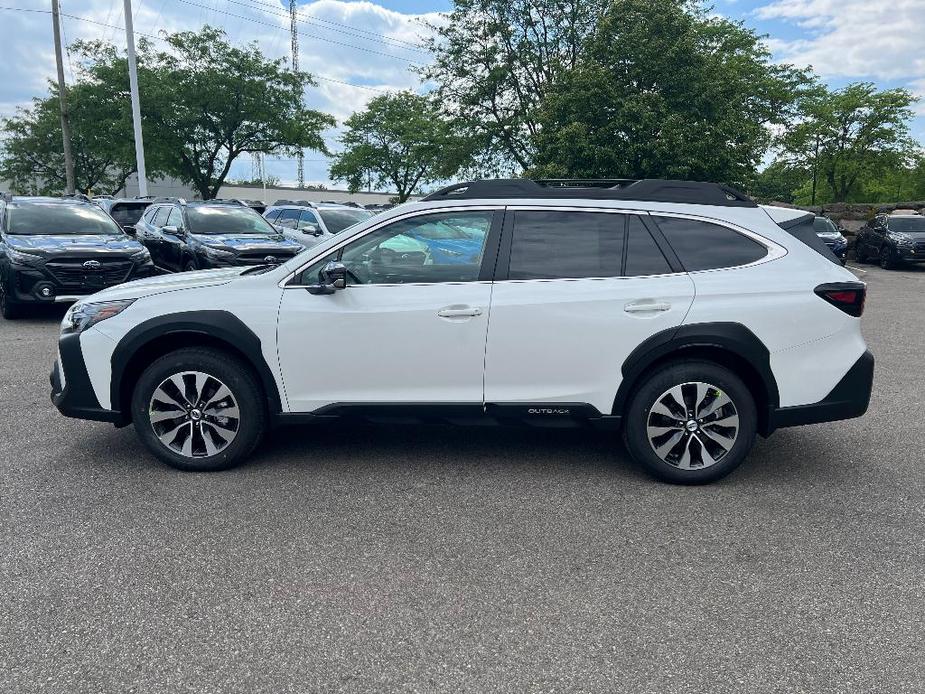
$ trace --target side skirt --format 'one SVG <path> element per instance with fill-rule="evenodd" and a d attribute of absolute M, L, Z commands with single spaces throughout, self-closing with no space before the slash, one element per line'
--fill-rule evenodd
<path fill-rule="evenodd" d="M 603 414 L 593 406 L 585 403 L 558 403 L 489 403 L 485 404 L 451 403 L 334 403 L 309 413 L 281 413 L 274 418 L 274 426 L 280 426 L 337 420 L 357 420 L 385 424 L 412 424 L 431 423 L 470 426 L 521 426 L 551 428 L 593 428 L 616 431 L 620 426 L 621 417 Z"/>

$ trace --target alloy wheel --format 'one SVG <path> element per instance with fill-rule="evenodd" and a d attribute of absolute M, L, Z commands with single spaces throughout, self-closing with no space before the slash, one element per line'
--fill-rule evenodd
<path fill-rule="evenodd" d="M 714 385 L 702 382 L 688 382 L 673 387 L 663 393 L 650 408 L 647 423 L 647 435 L 652 449 L 661 460 L 674 467 L 685 470 L 703 469 L 719 463 L 734 446 L 739 433 L 739 416 L 735 404 L 729 396 Z"/>
<path fill-rule="evenodd" d="M 149 420 L 154 433 L 164 446 L 176 454 L 192 458 L 211 457 L 225 450 L 235 438 L 240 426 L 240 410 L 234 395 L 228 387 L 214 376 L 198 371 L 185 371 L 166 378 L 154 391 L 149 404 Z"/>

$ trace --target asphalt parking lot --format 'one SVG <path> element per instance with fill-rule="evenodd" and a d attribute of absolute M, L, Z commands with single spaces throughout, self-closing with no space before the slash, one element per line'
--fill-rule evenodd
<path fill-rule="evenodd" d="M 656 483 L 637 470 L 611 435 L 574 431 L 423 428 L 343 425 L 278 431 L 245 468 L 214 475 L 182 474 L 159 464 L 144 451 L 132 430 L 62 418 L 48 400 L 48 373 L 54 358 L 60 311 L 13 323 L 0 321 L 0 437 L 2 474 L 4 627 L 0 636 L 3 677 L 12 692 L 495 692 L 923 692 L 925 676 L 925 267 L 889 272 L 863 265 L 870 288 L 863 330 L 878 361 L 871 409 L 864 419 L 781 431 L 759 444 L 750 459 L 732 477 L 708 487 L 685 488 Z"/>

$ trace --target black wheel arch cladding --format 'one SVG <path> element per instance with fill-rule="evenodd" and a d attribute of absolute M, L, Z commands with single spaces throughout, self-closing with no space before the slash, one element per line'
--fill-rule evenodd
<path fill-rule="evenodd" d="M 200 310 L 168 314 L 152 318 L 134 327 L 119 342 L 112 355 L 111 397 L 113 409 L 124 409 L 130 395 L 127 389 L 129 384 L 134 382 L 149 362 L 144 358 L 152 346 L 171 344 L 173 349 L 184 347 L 203 346 L 226 350 L 239 355 L 253 368 L 263 389 L 269 414 L 274 415 L 282 411 L 281 400 L 276 382 L 263 355 L 261 342 L 258 336 L 236 316 L 225 310 Z"/>
<path fill-rule="evenodd" d="M 621 369 L 623 377 L 615 397 L 612 410 L 612 415 L 622 415 L 633 392 L 648 374 L 653 366 L 675 359 L 695 358 L 715 361 L 737 373 L 750 389 L 760 388 L 760 392 L 753 392 L 757 410 L 759 434 L 767 432 L 779 402 L 779 391 L 770 364 L 770 355 L 765 345 L 745 326 L 731 321 L 685 325 L 667 329 L 651 336 L 638 345 L 628 356 Z"/>

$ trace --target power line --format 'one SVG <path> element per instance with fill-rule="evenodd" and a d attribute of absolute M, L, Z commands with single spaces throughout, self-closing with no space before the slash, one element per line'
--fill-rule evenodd
<path fill-rule="evenodd" d="M 320 36 L 307 34 L 300 32 L 296 33 L 307 38 L 319 40 L 332 44 L 350 48 L 406 62 L 415 67 L 419 67 L 420 65 L 409 59 L 389 53 L 384 52 Z M 260 21 L 259 19 L 236 14 L 222 10 L 214 9 L 216 13 L 239 19 L 243 19 L 256 24 L 272 28 L 277 30 L 288 31 L 286 28 L 272 23 Z M 179 2 L 196 7 L 202 8 L 206 6 L 191 0 L 176 0 Z"/>
<path fill-rule="evenodd" d="M 390 93 L 395 90 L 356 84 L 312 72 L 312 78 L 328 82 L 330 82 L 361 89 L 383 93 Z M 124 31 L 125 27 L 102 22 L 88 18 L 61 12 L 60 16 L 111 29 L 121 30 Z M 31 8 L 24 8 L 5 6 L 0 6 L 0 10 L 14 11 L 27 13 L 52 14 L 50 10 Z M 162 36 L 136 31 L 134 31 L 135 36 L 141 36 L 155 40 L 167 42 Z"/>
<path fill-rule="evenodd" d="M 365 40 L 381 42 L 391 42 L 404 45 L 395 47 L 427 55 L 430 55 L 430 51 L 424 45 L 385 36 L 374 32 L 331 20 L 321 18 L 296 11 L 297 21 L 312 25 L 318 25 L 322 28 L 330 31 L 334 31 Z M 250 8 L 255 5 L 276 10 L 281 8 L 259 0 L 250 0 L 246 3 L 239 0 L 224 0 L 229 3 Z M 265 8 L 265 13 L 283 18 L 289 16 L 280 12 L 271 12 Z M 348 31 L 334 27 L 342 27 Z"/>

